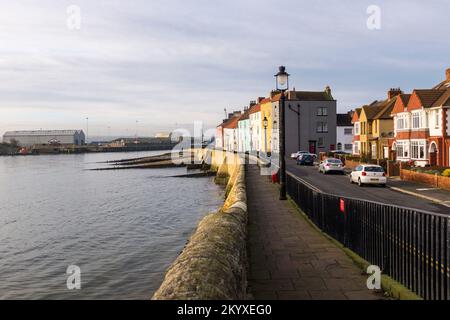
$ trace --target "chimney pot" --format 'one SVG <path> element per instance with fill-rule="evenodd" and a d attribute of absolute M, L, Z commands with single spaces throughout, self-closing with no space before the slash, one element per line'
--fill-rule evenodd
<path fill-rule="evenodd" d="M 398 95 L 402 94 L 403 93 L 400 88 L 390 88 L 390 90 L 389 90 L 387 95 L 389 100 L 390 100 Z"/>

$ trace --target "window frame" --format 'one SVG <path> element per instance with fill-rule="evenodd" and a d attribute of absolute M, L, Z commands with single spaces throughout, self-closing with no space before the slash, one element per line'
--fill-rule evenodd
<path fill-rule="evenodd" d="M 328 107 L 319 106 L 321 107 L 317 107 L 317 112 L 316 116 L 328 116 Z"/>
<path fill-rule="evenodd" d="M 328 133 L 328 122 L 326 121 L 317 121 L 316 126 L 316 132 L 319 133 Z"/>

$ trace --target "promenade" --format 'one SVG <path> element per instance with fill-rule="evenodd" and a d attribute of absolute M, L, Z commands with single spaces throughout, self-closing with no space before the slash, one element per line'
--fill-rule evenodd
<path fill-rule="evenodd" d="M 267 176 L 261 176 L 258 166 L 248 164 L 246 173 L 247 195 L 249 215 L 248 253 L 249 257 L 249 282 L 250 292 L 255 299 L 331 300 L 372 300 L 383 299 L 383 295 L 367 289 L 366 283 L 368 276 L 363 273 L 342 250 L 313 227 L 297 210 L 290 202 L 278 200 L 278 187 L 270 182 Z"/>

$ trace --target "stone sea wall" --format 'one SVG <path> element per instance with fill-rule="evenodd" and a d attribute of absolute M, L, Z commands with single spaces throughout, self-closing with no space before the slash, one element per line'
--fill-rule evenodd
<path fill-rule="evenodd" d="M 247 263 L 246 243 L 247 229 L 247 207 L 245 181 L 245 167 L 237 155 L 214 152 L 208 155 L 212 160 L 212 168 L 217 171 L 216 183 L 226 184 L 227 196 L 223 206 L 218 212 L 210 214 L 203 218 L 182 252 L 167 271 L 163 283 L 153 296 L 153 300 L 207 300 L 230 299 L 246 299 L 247 283 L 246 273 Z"/>

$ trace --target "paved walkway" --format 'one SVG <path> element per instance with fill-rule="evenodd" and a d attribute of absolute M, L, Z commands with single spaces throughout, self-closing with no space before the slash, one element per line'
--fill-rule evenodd
<path fill-rule="evenodd" d="M 261 176 L 258 167 L 254 165 L 247 165 L 247 193 L 249 213 L 249 233 L 248 246 L 250 266 L 249 275 L 249 283 L 251 292 L 255 299 L 318 300 L 332 299 L 337 300 L 356 299 L 360 300 L 373 299 L 383 299 L 382 294 L 373 292 L 367 289 L 366 284 L 367 278 L 345 253 L 309 224 L 288 201 L 278 201 L 278 187 L 270 183 L 267 176 Z"/>

